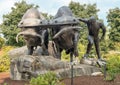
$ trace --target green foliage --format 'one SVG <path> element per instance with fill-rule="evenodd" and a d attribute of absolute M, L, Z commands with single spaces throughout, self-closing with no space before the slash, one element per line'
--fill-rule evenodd
<path fill-rule="evenodd" d="M 48 72 L 48 73 L 41 75 L 40 75 L 36 78 L 32 78 L 30 81 L 30 85 L 64 85 L 64 84 L 59 82 L 58 78 L 57 78 L 55 73 L 51 72 Z"/>
<path fill-rule="evenodd" d="M 78 45 L 79 58 L 80 60 L 82 58 L 86 50 L 85 46 L 79 42 Z"/>
<path fill-rule="evenodd" d="M 69 6 L 73 13 L 76 17 L 84 18 L 88 18 L 92 16 L 96 16 L 94 17 L 98 18 L 97 11 L 98 13 L 99 9 L 97 9 L 96 4 L 81 4 L 77 2 L 73 2 L 73 0 L 69 5 Z M 86 44 L 87 42 L 87 36 L 88 32 L 86 24 L 85 24 L 82 22 L 80 22 L 80 26 L 83 27 L 83 28 L 80 33 L 81 36 L 79 37 L 81 38 L 80 41 L 82 44 Z"/>
<path fill-rule="evenodd" d="M 108 25 L 111 27 L 109 37 L 111 41 L 116 42 L 120 42 L 120 9 L 118 8 L 113 8 L 115 9 L 110 9 L 108 14 L 107 17 L 108 21 Z"/>
<path fill-rule="evenodd" d="M 7 85 L 7 83 L 2 84 L 5 85 Z"/>
<path fill-rule="evenodd" d="M 8 56 L 7 55 L 3 55 L 5 56 L 0 57 L 0 72 L 3 72 L 9 70 L 10 60 Z"/>
<path fill-rule="evenodd" d="M 11 12 L 5 15 L 3 15 L 3 22 L 0 26 L 1 29 L 3 34 L 4 34 L 4 36 L 7 40 L 6 44 L 9 45 L 16 46 L 20 46 L 24 45 L 23 39 L 21 38 L 19 43 L 16 43 L 16 42 L 15 38 L 17 34 L 17 33 L 21 30 L 17 28 L 17 26 L 23 15 L 27 10 L 28 9 L 34 6 L 33 4 L 28 4 L 23 0 L 22 1 L 14 4 L 14 7 L 11 8 Z"/>
<path fill-rule="evenodd" d="M 100 41 L 100 45 L 101 53 L 105 53 L 104 54 L 108 53 L 109 49 L 109 44 L 110 40 L 105 40 L 101 42 Z"/>
<path fill-rule="evenodd" d="M 119 74 L 120 72 L 120 54 L 116 54 L 112 55 L 113 54 L 109 55 L 109 57 L 107 61 L 107 73 L 108 77 L 107 75 L 106 80 L 113 80 L 115 78 L 116 74 Z"/>
<path fill-rule="evenodd" d="M 9 51 L 15 47 L 9 46 L 4 46 L 1 48 L 0 55 L 0 72 L 3 72 L 9 70 L 10 64 L 10 59 L 8 55 L 8 51 Z"/>
<path fill-rule="evenodd" d="M 78 48 L 79 56 L 78 56 L 80 60 L 82 58 L 84 54 L 86 49 L 85 50 L 85 46 L 79 42 L 78 44 Z M 65 53 L 65 51 L 63 51 L 62 54 L 62 60 L 69 61 L 70 61 L 70 55 Z"/>
<path fill-rule="evenodd" d="M 120 42 L 114 42 L 110 41 L 109 48 L 112 50 L 118 50 L 119 52 L 120 48 Z"/>
<path fill-rule="evenodd" d="M 60 58 L 64 61 L 69 61 L 70 59 L 70 55 L 68 53 L 67 55 L 64 49 L 62 53 L 62 58 Z"/>
<path fill-rule="evenodd" d="M 97 11 L 98 13 L 99 9 L 97 9 L 96 4 L 81 4 L 77 2 L 71 2 L 69 5 L 69 6 L 74 14 L 75 14 L 75 16 L 84 18 L 88 18 L 92 16 L 96 16 L 96 18 L 98 18 Z"/>
<path fill-rule="evenodd" d="M 0 37 L 0 50 L 1 48 L 5 43 L 5 40 L 4 39 Z"/>

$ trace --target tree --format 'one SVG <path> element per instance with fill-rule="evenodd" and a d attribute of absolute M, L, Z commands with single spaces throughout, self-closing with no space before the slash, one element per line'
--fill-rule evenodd
<path fill-rule="evenodd" d="M 111 30 L 110 28 L 110 32 L 109 37 L 112 42 L 120 42 L 120 9 L 118 8 L 113 8 L 115 9 L 110 9 L 108 14 L 107 16 L 108 22 L 107 20 L 109 27 L 110 25 Z"/>
<path fill-rule="evenodd" d="M 84 18 L 88 18 L 92 16 L 95 16 L 98 20 L 98 16 L 97 13 L 99 10 L 98 8 L 97 10 L 96 4 L 81 4 L 77 2 L 73 2 L 73 0 L 69 5 L 69 6 L 73 13 L 76 17 Z M 83 28 L 80 33 L 82 35 L 79 37 L 83 37 L 80 39 L 82 43 L 86 43 L 87 41 L 87 39 L 85 39 L 87 36 L 87 31 L 88 33 L 87 28 L 87 26 L 82 22 L 80 22 L 80 26 Z"/>
<path fill-rule="evenodd" d="M 7 41 L 6 42 L 7 45 L 20 46 L 22 46 L 24 43 L 22 38 L 21 38 L 19 43 L 16 43 L 16 42 L 15 38 L 18 32 L 20 31 L 17 27 L 17 26 L 21 19 L 23 15 L 27 10 L 28 9 L 32 7 L 34 7 L 34 6 L 33 4 L 27 4 L 24 0 L 20 2 L 14 4 L 14 7 L 11 8 L 12 11 L 9 13 L 5 15 L 3 15 L 3 22 L 0 26 L 1 30 L 2 30 L 2 34 L 3 34 Z M 35 6 L 36 7 L 37 7 L 39 6 Z"/>

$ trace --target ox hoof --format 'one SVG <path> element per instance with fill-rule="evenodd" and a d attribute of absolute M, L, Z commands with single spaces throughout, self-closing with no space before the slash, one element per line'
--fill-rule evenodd
<path fill-rule="evenodd" d="M 101 66 L 105 66 L 106 65 L 106 61 L 104 60 L 98 59 L 97 63 L 101 68 Z"/>

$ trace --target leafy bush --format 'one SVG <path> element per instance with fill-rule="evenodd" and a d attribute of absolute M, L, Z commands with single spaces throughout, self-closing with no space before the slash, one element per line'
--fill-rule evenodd
<path fill-rule="evenodd" d="M 14 48 L 15 47 L 9 46 L 3 46 L 0 52 L 0 72 L 3 72 L 9 70 L 10 64 L 10 58 L 8 56 L 8 51 Z"/>
<path fill-rule="evenodd" d="M 55 73 L 51 72 L 48 72 L 48 73 L 40 75 L 36 78 L 32 78 L 30 81 L 30 85 L 64 85 L 64 84 L 59 82 L 58 78 L 57 78 Z"/>
<path fill-rule="evenodd" d="M 114 43 L 115 49 L 116 50 L 120 50 L 120 42 L 116 42 Z"/>
<path fill-rule="evenodd" d="M 107 60 L 107 71 L 108 77 L 107 75 L 106 80 L 113 80 L 115 78 L 116 74 L 119 74 L 120 72 L 120 54 L 116 54 L 109 56 L 109 58 Z"/>
<path fill-rule="evenodd" d="M 109 44 L 110 40 L 105 40 L 101 42 L 100 43 L 100 48 L 102 52 L 102 53 L 106 54 L 107 53 L 109 49 L 109 46 L 110 42 Z"/>
<path fill-rule="evenodd" d="M 80 43 L 78 43 L 78 48 L 79 56 L 78 56 L 80 60 L 84 54 L 86 49 L 85 50 L 85 46 Z M 70 55 L 65 53 L 65 51 L 63 51 L 62 54 L 62 60 L 64 60 L 69 61 L 70 59 Z"/>
<path fill-rule="evenodd" d="M 9 56 L 4 56 L 0 57 L 0 72 L 3 72 L 9 70 L 10 61 L 8 57 Z"/>
<path fill-rule="evenodd" d="M 65 50 L 63 50 L 61 59 L 64 61 L 69 61 L 70 59 L 70 55 L 68 54 L 66 54 Z"/>
<path fill-rule="evenodd" d="M 110 42 L 109 47 L 111 50 L 120 50 L 120 42 Z"/>

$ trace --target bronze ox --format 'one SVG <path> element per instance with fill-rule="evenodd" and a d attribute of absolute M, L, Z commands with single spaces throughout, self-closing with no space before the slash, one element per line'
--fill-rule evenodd
<path fill-rule="evenodd" d="M 59 9 L 57 13 L 51 22 L 50 22 L 52 25 L 57 24 L 56 26 L 52 27 L 51 31 L 52 37 L 53 42 L 54 42 L 53 44 L 55 56 L 56 57 L 60 59 L 61 59 L 61 53 L 64 49 L 65 50 L 67 54 L 71 53 L 75 56 L 78 56 L 78 53 L 77 44 L 79 40 L 79 32 L 81 28 L 81 27 L 78 26 L 79 22 L 79 20 L 73 16 L 72 12 L 68 7 L 64 6 L 60 8 Z M 63 24 L 65 25 L 62 25 Z"/>
<path fill-rule="evenodd" d="M 38 46 L 41 46 L 43 51 L 42 55 L 43 54 L 48 54 L 48 30 L 40 27 L 39 26 L 41 22 L 41 20 L 44 20 L 44 18 L 40 12 L 36 9 L 34 8 L 32 8 L 28 10 L 27 11 L 23 16 L 21 21 L 19 22 L 18 27 L 21 28 L 21 32 L 17 34 L 19 35 L 16 36 L 16 40 L 18 43 L 18 37 L 21 35 L 23 35 L 24 38 L 28 49 L 28 53 L 26 54 L 31 55 L 33 54 L 33 52 L 34 48 Z"/>

